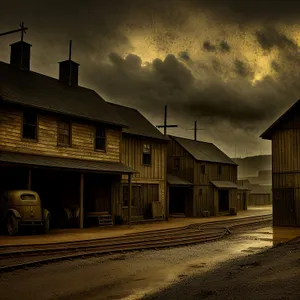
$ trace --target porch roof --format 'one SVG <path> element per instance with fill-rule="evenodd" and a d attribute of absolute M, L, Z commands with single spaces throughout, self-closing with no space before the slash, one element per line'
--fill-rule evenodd
<path fill-rule="evenodd" d="M 69 158 L 46 156 L 31 154 L 16 153 L 14 152 L 0 151 L 0 162 L 14 164 L 19 164 L 27 166 L 38 167 L 57 168 L 62 169 L 82 171 L 89 171 L 103 173 L 126 174 L 131 173 L 137 173 L 136 171 L 129 167 L 121 163 L 115 162 L 109 162 L 77 159 Z"/>
<path fill-rule="evenodd" d="M 236 189 L 238 188 L 237 184 L 233 183 L 235 182 L 227 181 L 211 181 L 211 182 L 215 187 L 220 188 L 232 189 Z"/>
<path fill-rule="evenodd" d="M 169 174 L 167 174 L 167 182 L 169 185 L 176 186 L 191 186 L 194 185 L 190 182 L 173 175 Z"/>

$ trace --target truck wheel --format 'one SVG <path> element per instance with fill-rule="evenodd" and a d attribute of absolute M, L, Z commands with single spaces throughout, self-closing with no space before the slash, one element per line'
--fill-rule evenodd
<path fill-rule="evenodd" d="M 48 233 L 50 228 L 50 217 L 48 214 L 45 220 L 44 219 L 44 224 L 43 231 L 44 233 Z"/>
<path fill-rule="evenodd" d="M 7 230 L 8 234 L 12 236 L 17 235 L 19 228 L 19 224 L 18 220 L 14 215 L 10 215 L 9 217 L 8 215 L 7 222 Z"/>

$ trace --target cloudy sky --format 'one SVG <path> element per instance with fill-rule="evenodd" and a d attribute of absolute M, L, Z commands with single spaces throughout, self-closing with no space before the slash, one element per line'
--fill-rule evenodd
<path fill-rule="evenodd" d="M 243 156 L 270 153 L 270 142 L 261 140 L 259 136 L 272 122 L 300 97 L 300 58 L 299 54 L 300 36 L 300 5 L 297 1 L 257 0 L 165 0 L 85 0 L 60 1 L 52 0 L 1 0 L 0 23 L 1 32 L 15 29 L 22 20 L 29 28 L 24 40 L 32 44 L 32 70 L 54 77 L 58 76 L 58 61 L 67 59 L 69 39 L 73 39 L 73 59 L 80 64 L 80 85 L 95 89 L 105 100 L 137 108 L 154 124 L 163 123 L 164 105 L 167 104 L 169 109 L 169 123 L 178 124 L 178 128 L 167 130 L 171 134 L 193 138 L 193 132 L 185 130 L 192 128 L 195 120 L 203 130 L 198 131 L 198 139 L 213 142 L 231 156 Z M 0 60 L 9 62 L 9 44 L 18 40 L 20 35 L 16 34 L 0 38 Z"/>

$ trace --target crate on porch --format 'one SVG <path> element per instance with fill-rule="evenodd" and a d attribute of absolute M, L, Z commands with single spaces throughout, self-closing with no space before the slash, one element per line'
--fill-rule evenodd
<path fill-rule="evenodd" d="M 114 224 L 113 218 L 112 215 L 107 212 L 88 212 L 87 215 L 88 218 L 91 219 L 96 219 L 96 223 L 97 225 L 102 227 L 105 226 L 113 226 Z"/>

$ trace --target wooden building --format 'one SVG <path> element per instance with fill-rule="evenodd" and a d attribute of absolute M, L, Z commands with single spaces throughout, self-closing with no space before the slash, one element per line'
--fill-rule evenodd
<path fill-rule="evenodd" d="M 123 129 L 121 147 L 121 159 L 122 163 L 137 171 L 132 178 L 132 220 L 147 219 L 155 217 L 165 218 L 166 180 L 166 156 L 167 146 L 169 139 L 165 136 L 141 114 L 138 110 L 131 108 L 111 103 L 111 105 L 126 123 L 128 127 Z M 128 181 L 125 175 L 122 179 L 122 196 L 118 210 L 123 219 L 127 219 L 128 213 Z"/>
<path fill-rule="evenodd" d="M 119 200 L 121 176 L 126 174 L 130 178 L 135 171 L 121 162 L 121 139 L 122 131 L 127 125 L 106 101 L 102 99 L 95 91 L 78 85 L 78 73 L 79 65 L 70 59 L 59 63 L 59 75 L 58 79 L 34 72 L 30 70 L 30 44 L 21 41 L 11 45 L 11 56 L 10 63 L 0 62 L 0 176 L 1 190 L 12 189 L 31 189 L 36 191 L 40 194 L 43 205 L 54 215 L 55 211 L 67 206 L 76 205 L 80 207 L 80 227 L 84 227 L 84 212 L 87 217 L 93 212 L 105 212 L 111 216 L 115 216 L 116 206 Z"/>
<path fill-rule="evenodd" d="M 169 136 L 170 140 L 168 147 L 168 161 L 167 161 L 170 213 L 181 213 L 187 216 L 202 216 L 207 214 L 207 210 L 212 215 L 217 215 L 221 212 L 228 212 L 231 207 L 235 207 L 237 211 L 247 209 L 247 205 L 246 200 L 242 197 L 238 200 L 237 193 L 238 188 L 237 183 L 237 164 L 233 161 L 223 152 L 212 143 L 202 142 L 174 136 Z"/>
<path fill-rule="evenodd" d="M 261 185 L 257 184 L 253 184 L 251 188 L 249 200 L 249 203 L 248 201 L 249 206 L 254 206 L 271 205 L 272 203 L 272 196 L 271 189 L 268 187 Z"/>
<path fill-rule="evenodd" d="M 260 137 L 266 140 L 270 140 L 272 143 L 272 183 L 273 205 L 273 222 L 274 226 L 300 226 L 300 115 L 299 111 L 300 107 L 300 99 L 294 104 L 268 128 Z"/>

